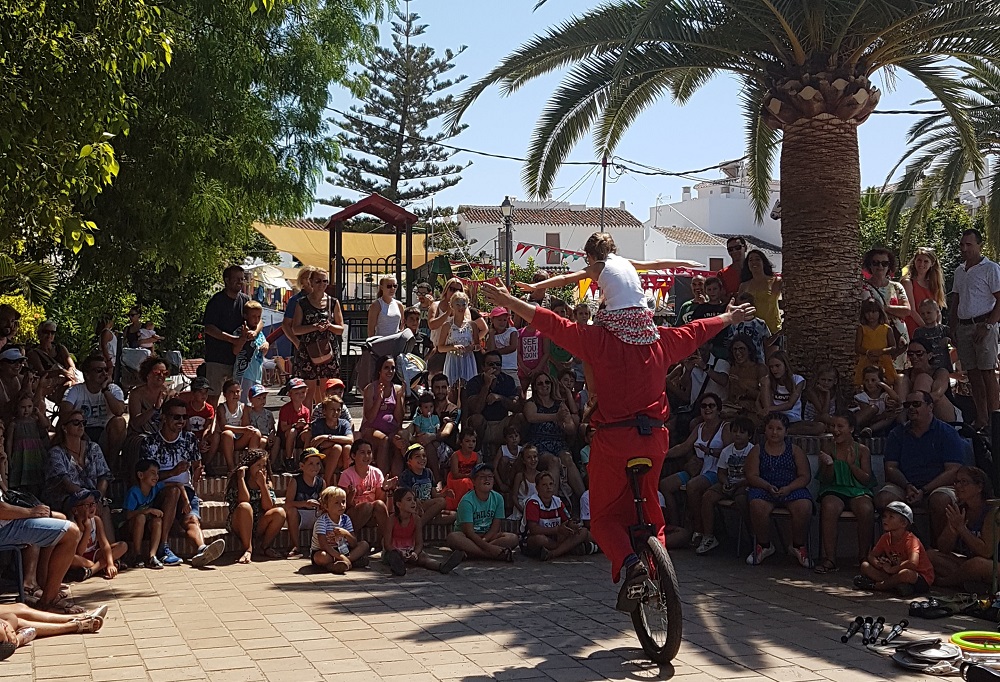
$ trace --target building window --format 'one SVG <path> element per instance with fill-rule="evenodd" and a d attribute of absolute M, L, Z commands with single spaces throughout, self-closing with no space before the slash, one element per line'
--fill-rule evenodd
<path fill-rule="evenodd" d="M 545 238 L 545 245 L 551 249 L 560 249 L 561 247 L 559 233 L 546 233 Z M 558 265 L 562 263 L 562 257 L 560 253 L 552 251 L 546 251 L 546 265 Z"/>
<path fill-rule="evenodd" d="M 722 270 L 724 266 L 724 260 L 721 258 L 709 258 L 709 271 L 716 272 Z"/>

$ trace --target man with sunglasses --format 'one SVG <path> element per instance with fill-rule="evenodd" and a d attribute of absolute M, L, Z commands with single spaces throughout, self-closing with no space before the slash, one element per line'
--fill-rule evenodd
<path fill-rule="evenodd" d="M 196 496 L 195 486 L 202 476 L 201 454 L 198 441 L 194 434 L 184 429 L 187 419 L 187 404 L 179 398 L 171 398 L 161 405 L 160 429 L 147 437 L 140 448 L 139 458 L 154 460 L 159 466 L 159 480 L 164 486 L 155 499 L 154 505 L 163 512 L 165 523 L 161 547 L 157 551 L 156 556 L 166 566 L 180 565 L 181 561 L 166 544 L 174 520 L 181 525 L 188 537 L 197 548 L 196 554 L 190 559 L 192 566 L 203 567 L 218 558 L 225 549 L 225 541 L 220 538 L 209 545 L 205 544 L 200 522 L 200 499 Z"/>
<path fill-rule="evenodd" d="M 894 501 L 903 501 L 912 507 L 925 507 L 929 513 L 932 536 L 936 541 L 946 521 L 945 508 L 956 500 L 953 485 L 958 469 L 967 463 L 967 445 L 952 426 L 934 417 L 933 397 L 925 391 L 910 391 L 903 405 L 908 423 L 896 426 L 890 433 L 887 439 L 884 463 L 884 476 L 886 483 L 875 496 L 875 507 L 881 511 Z"/>
<path fill-rule="evenodd" d="M 84 382 L 70 387 L 66 392 L 60 405 L 60 419 L 67 418 L 73 411 L 78 410 L 83 414 L 86 422 L 85 431 L 90 440 L 99 444 L 107 460 L 116 474 L 121 473 L 116 465 L 118 456 L 124 442 L 127 426 L 125 415 L 127 407 L 122 389 L 111 381 L 108 366 L 101 354 L 93 354 L 84 360 L 82 367 Z"/>
<path fill-rule="evenodd" d="M 956 269 L 950 299 L 950 328 L 962 367 L 968 374 L 976 411 L 976 420 L 973 426 L 978 429 L 988 426 L 990 414 L 1000 409 L 1000 384 L 997 377 L 998 341 L 998 323 L 1000 319 L 1000 266 L 982 255 L 983 236 L 976 230 L 970 229 L 963 232 L 960 242 L 960 250 L 964 260 Z"/>
<path fill-rule="evenodd" d="M 722 282 L 728 297 L 735 296 L 739 290 L 743 266 L 747 250 L 747 243 L 745 238 L 737 235 L 728 238 L 726 244 L 727 250 L 732 260 L 732 264 L 718 271 L 717 276 Z"/>
<path fill-rule="evenodd" d="M 646 569 L 633 551 L 628 528 L 636 519 L 626 468 L 629 459 L 640 456 L 652 460 L 652 470 L 641 479 L 645 517 L 656 527 L 660 541 L 665 543 L 664 522 L 657 495 L 658 475 L 669 447 L 669 434 L 666 428 L 669 410 L 665 388 L 665 377 L 670 366 L 688 356 L 731 324 L 742 322 L 753 309 L 750 305 L 731 306 L 720 315 L 696 321 L 682 327 L 659 327 L 659 341 L 648 344 L 627 344 L 601 326 L 577 324 L 540 307 L 533 306 L 510 295 L 505 288 L 482 283 L 482 291 L 491 304 L 506 307 L 522 317 L 553 341 L 591 366 L 597 405 L 591 423 L 597 428 L 592 440 L 588 469 L 590 480 L 597 482 L 590 490 L 591 528 L 595 539 L 610 560 L 615 581 L 626 572 L 616 607 L 630 613 L 638 606 L 633 587 L 647 580 Z"/>
<path fill-rule="evenodd" d="M 240 341 L 240 334 L 248 341 L 252 341 L 263 328 L 263 316 L 254 329 L 249 329 L 244 326 L 243 308 L 249 298 L 243 291 L 245 276 L 243 268 L 237 265 L 232 265 L 223 270 L 224 288 L 211 297 L 206 306 L 203 318 L 205 337 L 205 375 L 210 383 L 209 401 L 213 406 L 218 403 L 223 383 L 233 375 L 236 358 L 234 343 Z"/>
<path fill-rule="evenodd" d="M 503 372 L 501 355 L 495 351 L 487 351 L 483 361 L 483 372 L 472 378 L 466 386 L 466 393 L 463 403 L 465 407 L 469 427 L 475 430 L 484 457 L 491 458 L 504 439 L 503 432 L 516 414 L 520 413 L 520 390 L 511 377 Z"/>

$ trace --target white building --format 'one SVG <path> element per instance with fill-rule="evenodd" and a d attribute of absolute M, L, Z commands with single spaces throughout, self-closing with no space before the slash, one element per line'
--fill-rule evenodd
<path fill-rule="evenodd" d="M 717 270 L 729 262 L 726 246 L 726 238 L 734 235 L 744 235 L 752 248 L 759 248 L 768 256 L 775 268 L 780 271 L 781 264 L 780 247 L 781 242 L 780 221 L 767 214 L 761 224 L 756 220 L 749 193 L 749 184 L 743 163 L 733 163 L 722 167 L 723 178 L 700 183 L 692 187 L 683 188 L 681 201 L 650 208 L 650 216 L 644 225 L 649 232 L 645 255 L 646 259 L 663 258 L 691 259 L 704 263 L 708 269 Z M 779 182 L 771 181 L 769 204 L 774 207 L 779 195 Z"/>

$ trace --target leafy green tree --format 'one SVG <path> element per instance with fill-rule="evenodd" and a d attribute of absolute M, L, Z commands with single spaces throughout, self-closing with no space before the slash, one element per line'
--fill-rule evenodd
<path fill-rule="evenodd" d="M 768 207 L 768 181 L 780 145 L 780 160 L 785 327 L 794 363 L 801 368 L 817 357 L 829 358 L 846 375 L 855 357 L 853 335 L 845 332 L 855 326 L 858 311 L 860 170 L 857 129 L 875 109 L 881 95 L 871 79 L 881 71 L 888 79 L 903 71 L 924 85 L 955 121 L 959 144 L 971 155 L 976 155 L 975 135 L 961 96 L 961 85 L 943 62 L 946 58 L 995 57 L 1000 51 L 1000 5 L 990 0 L 746 0 L 739 2 L 708 0 L 614 0 L 564 22 L 520 47 L 461 96 L 450 119 L 454 124 L 485 90 L 498 83 L 507 95 L 542 75 L 568 67 L 570 71 L 553 93 L 536 126 L 523 175 L 532 196 L 547 196 L 559 169 L 577 142 L 592 130 L 596 156 L 612 153 L 633 121 L 644 110 L 666 95 L 683 104 L 714 76 L 735 75 L 745 118 L 751 195 L 760 216 Z"/>
<path fill-rule="evenodd" d="M 80 206 L 90 203 L 119 174 L 119 145 L 137 111 L 138 100 L 130 90 L 137 81 L 163 70 L 171 60 L 171 47 L 161 10 L 141 0 L 64 0 L 60 2 L 40 2 L 36 0 L 8 0 L 0 5 L 0 146 L 0 242 L 18 238 L 57 241 L 75 250 L 91 242 L 97 225 L 80 217 Z"/>
<path fill-rule="evenodd" d="M 425 33 L 427 25 L 419 23 L 420 16 L 408 11 L 409 1 L 405 12 L 395 12 L 392 24 L 392 47 L 380 46 L 362 73 L 371 85 L 362 98 L 362 105 L 350 107 L 350 115 L 341 116 L 334 121 L 341 130 L 339 141 L 347 151 L 327 181 L 331 184 L 367 195 L 377 193 L 392 201 L 405 206 L 428 198 L 459 183 L 462 171 L 470 165 L 447 163 L 457 153 L 438 144 L 455 136 L 464 129 L 464 125 L 445 130 L 436 130 L 435 122 L 455 104 L 453 96 L 444 92 L 465 80 L 465 76 L 445 77 L 454 67 L 454 61 L 466 48 L 446 49 L 440 57 L 433 47 L 413 42 Z M 351 201 L 338 196 L 333 205 L 349 205 Z"/>

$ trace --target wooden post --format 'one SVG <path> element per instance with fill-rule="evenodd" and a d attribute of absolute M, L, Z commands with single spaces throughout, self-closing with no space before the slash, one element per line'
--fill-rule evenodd
<path fill-rule="evenodd" d="M 412 276 L 415 270 L 413 266 L 413 224 L 407 221 L 406 228 L 406 263 L 407 267 L 406 286 L 406 303 L 408 306 L 413 304 L 412 295 L 414 285 Z"/>

